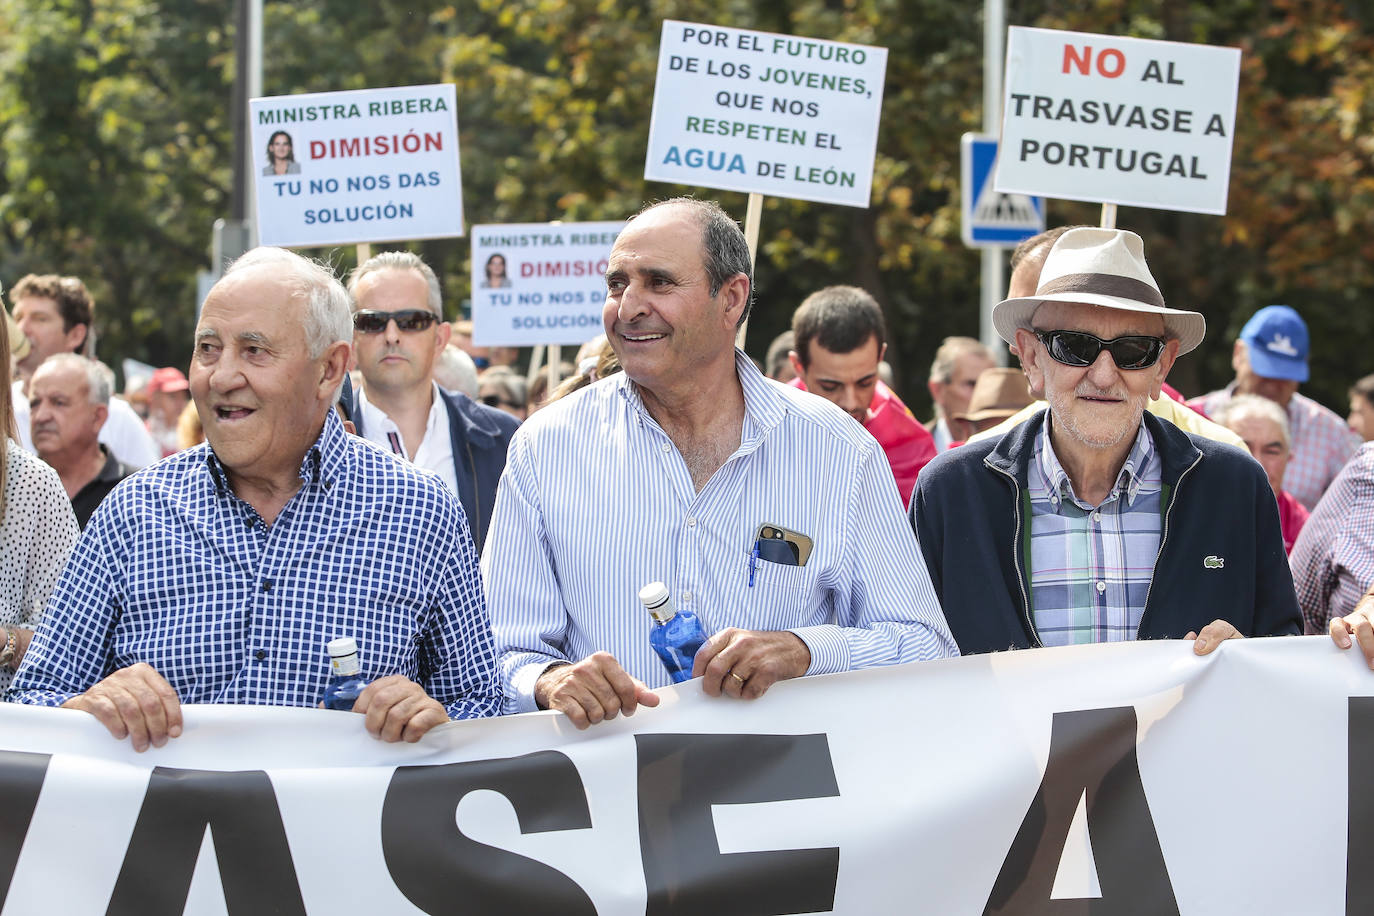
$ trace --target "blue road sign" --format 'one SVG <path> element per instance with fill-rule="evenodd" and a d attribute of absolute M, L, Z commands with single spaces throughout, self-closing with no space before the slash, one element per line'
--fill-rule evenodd
<path fill-rule="evenodd" d="M 1045 230 L 1045 201 L 1043 197 L 1004 193 L 993 190 L 998 145 L 997 138 L 969 133 L 961 138 L 962 221 L 960 234 L 968 247 L 1010 247 Z"/>

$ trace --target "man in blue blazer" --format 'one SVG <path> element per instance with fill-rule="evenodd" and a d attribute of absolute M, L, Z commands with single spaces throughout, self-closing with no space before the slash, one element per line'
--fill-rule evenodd
<path fill-rule="evenodd" d="M 402 458 L 439 475 L 462 503 L 474 541 L 480 553 L 484 543 L 497 484 L 504 468 L 509 440 L 520 423 L 507 413 L 476 403 L 465 395 L 440 388 L 431 378 L 434 364 L 448 342 L 451 327 L 443 320 L 439 285 L 433 270 L 413 253 L 397 251 L 379 253 L 355 269 L 348 280 L 353 307 L 355 356 L 364 384 L 346 408 L 358 434 Z"/>

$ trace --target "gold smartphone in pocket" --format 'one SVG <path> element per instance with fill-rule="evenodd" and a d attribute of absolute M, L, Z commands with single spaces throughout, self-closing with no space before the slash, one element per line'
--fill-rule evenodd
<path fill-rule="evenodd" d="M 763 523 L 758 530 L 756 541 L 759 558 L 785 565 L 805 566 L 813 547 L 811 537 L 777 525 Z"/>

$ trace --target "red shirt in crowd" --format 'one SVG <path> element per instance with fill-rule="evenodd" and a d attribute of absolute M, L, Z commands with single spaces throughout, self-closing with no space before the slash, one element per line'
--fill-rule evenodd
<path fill-rule="evenodd" d="M 1281 525 L 1281 531 L 1286 553 L 1290 553 L 1302 528 L 1309 518 L 1310 512 L 1291 494 L 1285 490 L 1278 493 L 1278 503 Z"/>

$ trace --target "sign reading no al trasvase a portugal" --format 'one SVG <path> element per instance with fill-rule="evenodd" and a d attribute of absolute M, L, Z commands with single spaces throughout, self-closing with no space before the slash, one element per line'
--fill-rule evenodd
<path fill-rule="evenodd" d="M 1041 29 L 1014 27 L 1009 31 L 1001 144 L 995 190 L 1068 199 L 1216 214 L 1225 214 L 1237 103 L 1240 55 L 1239 49 Z"/>
<path fill-rule="evenodd" d="M 861 207 L 869 205 L 887 56 L 884 48 L 667 20 L 663 25 L 645 171 L 648 180 Z"/>
<path fill-rule="evenodd" d="M 462 236 L 463 220 L 455 90 L 452 84 L 431 85 L 295 95 L 252 99 L 250 109 L 256 191 L 258 237 L 261 244 L 295 247 Z"/>

